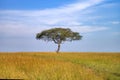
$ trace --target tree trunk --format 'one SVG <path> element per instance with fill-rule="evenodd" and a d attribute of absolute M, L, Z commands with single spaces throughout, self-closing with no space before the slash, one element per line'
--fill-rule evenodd
<path fill-rule="evenodd" d="M 60 48 L 60 44 L 58 44 L 58 48 L 56 52 L 59 53 Z"/>

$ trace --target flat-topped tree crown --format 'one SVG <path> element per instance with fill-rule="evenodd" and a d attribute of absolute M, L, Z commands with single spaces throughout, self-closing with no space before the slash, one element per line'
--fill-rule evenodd
<path fill-rule="evenodd" d="M 70 41 L 77 40 L 81 40 L 82 36 L 78 34 L 80 33 L 71 31 L 71 29 L 67 28 L 52 28 L 52 29 L 41 31 L 43 32 L 37 33 L 36 38 L 37 39 L 41 39 L 47 41 L 54 41 L 55 44 L 58 44 L 58 48 L 56 52 L 58 53 L 60 49 L 60 44 L 64 41 Z"/>

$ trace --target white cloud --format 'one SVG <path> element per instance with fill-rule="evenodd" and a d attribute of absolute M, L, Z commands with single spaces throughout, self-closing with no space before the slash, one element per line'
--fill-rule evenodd
<path fill-rule="evenodd" d="M 63 26 L 59 25 L 61 26 L 44 26 L 46 25 L 42 26 L 44 25 L 39 25 L 38 27 L 38 25 L 34 27 L 33 26 L 28 24 L 29 25 L 25 24 L 27 25 L 23 24 L 9 23 L 10 24 L 5 24 L 1 25 L 0 23 L 0 26 L 4 26 L 5 27 L 0 27 L 0 34 L 1 34 L 8 37 L 16 37 L 17 36 L 22 37 L 26 37 L 35 36 L 36 34 L 37 33 L 47 29 L 50 29 L 54 27 L 58 28 L 56 27 L 61 28 L 69 28 L 73 31 L 83 33 L 88 33 L 92 32 L 99 31 L 107 30 L 109 28 L 97 26 L 92 27 L 94 26 L 81 26 L 83 25 L 79 26 L 81 25 L 76 26 L 78 25 L 74 26 L 76 25 L 71 26 L 67 25 L 69 26 L 64 25 L 66 26 L 62 25 Z M 43 27 L 40 27 L 41 26 Z"/>
<path fill-rule="evenodd" d="M 31 10 L 27 11 L 23 10 L 1 10 L 0 13 L 1 18 L 0 19 L 0 32 L 6 34 L 6 35 L 10 35 L 10 34 L 15 36 L 18 35 L 30 35 L 42 30 L 51 28 L 56 27 L 65 27 L 70 28 L 74 31 L 76 31 L 84 33 L 98 31 L 102 30 L 106 30 L 108 28 L 104 27 L 94 27 L 83 25 L 82 22 L 80 22 L 78 18 L 82 16 L 83 15 L 75 15 L 81 13 L 86 9 L 97 4 L 101 3 L 104 0 L 87 0 L 83 2 L 79 2 L 58 7 L 58 8 L 47 9 L 41 10 Z"/>
<path fill-rule="evenodd" d="M 101 3 L 103 0 L 86 0 L 83 2 L 78 2 L 70 4 L 63 6 L 61 6 L 56 8 L 52 8 L 48 9 L 50 8 L 46 9 L 37 11 L 33 10 L 35 11 L 31 11 L 27 10 L 29 11 L 24 10 L 20 11 L 21 10 L 11 10 L 13 11 L 9 10 L 2 11 L 0 12 L 4 14 L 8 14 L 8 13 L 12 15 L 16 15 L 27 16 L 38 16 L 53 15 L 57 15 L 64 14 L 62 15 L 66 14 L 70 14 L 75 12 L 80 11 L 84 9 L 88 8 L 97 4 Z"/>
<path fill-rule="evenodd" d="M 119 24 L 120 24 L 120 21 L 112 21 L 111 23 L 116 25 Z"/>

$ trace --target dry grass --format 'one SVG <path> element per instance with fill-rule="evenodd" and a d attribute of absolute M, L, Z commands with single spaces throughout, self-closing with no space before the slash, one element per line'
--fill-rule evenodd
<path fill-rule="evenodd" d="M 20 79 L 39 80 L 120 80 L 120 54 L 118 53 L 74 53 L 68 53 L 62 52 L 59 54 L 58 54 L 51 52 L 26 52 L 8 53 L 2 53 L 1 51 L 0 56 L 0 79 Z"/>

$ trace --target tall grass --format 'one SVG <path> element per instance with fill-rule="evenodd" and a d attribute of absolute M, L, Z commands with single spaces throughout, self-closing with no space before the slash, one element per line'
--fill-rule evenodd
<path fill-rule="evenodd" d="M 0 79 L 20 79 L 39 80 L 120 80 L 120 54 L 118 53 L 74 53 L 62 53 L 62 52 L 58 54 L 51 52 L 28 52 L 10 53 L 2 53 L 1 51 L 0 56 Z"/>

